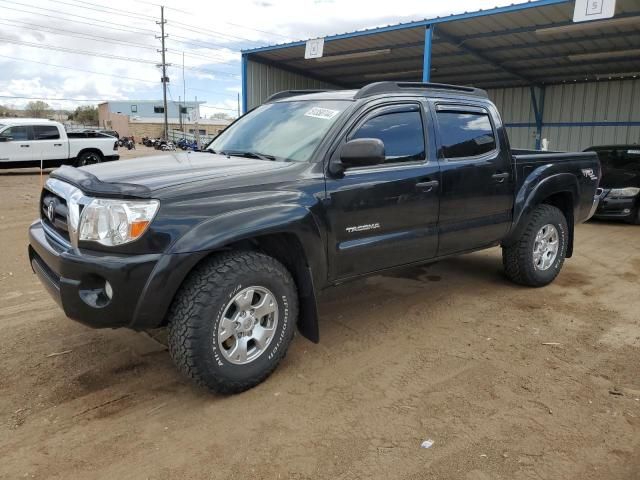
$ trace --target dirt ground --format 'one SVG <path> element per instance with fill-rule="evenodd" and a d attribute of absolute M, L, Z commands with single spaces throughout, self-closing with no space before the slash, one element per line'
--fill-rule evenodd
<path fill-rule="evenodd" d="M 498 249 L 355 282 L 328 292 L 321 300 L 321 344 L 315 345 L 298 335 L 276 373 L 263 384 L 243 394 L 227 397 L 211 395 L 183 380 L 174 369 L 164 348 L 146 335 L 123 330 L 93 330 L 65 318 L 31 272 L 26 255 L 27 225 L 37 216 L 40 176 L 33 171 L 0 172 L 0 417 L 0 478 L 93 479 L 287 479 L 576 479 L 640 479 L 640 227 L 613 223 L 590 223 L 577 227 L 576 250 L 553 285 L 539 290 L 513 286 L 503 277 Z M 419 448 L 425 439 L 434 440 L 431 449 Z"/>

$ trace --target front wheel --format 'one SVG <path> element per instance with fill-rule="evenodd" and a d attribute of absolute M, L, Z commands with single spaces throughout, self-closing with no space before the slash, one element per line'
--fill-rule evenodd
<path fill-rule="evenodd" d="M 197 383 L 219 393 L 237 393 L 248 389 L 262 382 L 272 373 L 285 355 L 294 334 L 298 311 L 297 289 L 290 274 L 282 264 L 273 258 L 257 252 L 230 252 L 212 258 L 195 269 L 190 275 L 176 297 L 169 313 L 169 350 L 174 362 L 183 373 Z"/>
<path fill-rule="evenodd" d="M 521 235 L 514 244 L 502 247 L 503 263 L 507 277 L 516 283 L 528 286 L 541 287 L 551 283 L 559 273 L 565 260 L 568 242 L 568 231 L 566 218 L 556 206 L 544 204 L 538 206 L 531 214 Z"/>

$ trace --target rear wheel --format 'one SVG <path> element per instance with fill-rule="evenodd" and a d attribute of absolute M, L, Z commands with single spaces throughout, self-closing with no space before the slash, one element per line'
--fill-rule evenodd
<path fill-rule="evenodd" d="M 169 314 L 169 351 L 176 365 L 185 375 L 201 385 L 220 393 L 237 393 L 251 388 L 267 378 L 285 355 L 294 333 L 298 310 L 297 292 L 293 279 L 285 267 L 272 257 L 256 252 L 230 252 L 211 259 L 198 267 L 189 277 L 175 299 Z"/>
<path fill-rule="evenodd" d="M 76 167 L 80 167 L 100 163 L 101 163 L 103 159 L 101 154 L 97 152 L 83 152 L 78 158 L 76 162 Z"/>
<path fill-rule="evenodd" d="M 544 286 L 552 282 L 561 270 L 566 254 L 568 242 L 568 231 L 566 218 L 558 208 L 551 205 L 542 204 L 538 206 L 532 213 L 524 230 L 517 241 L 513 244 L 502 248 L 503 263 L 506 274 L 512 281 L 524 285 L 536 287 Z"/>

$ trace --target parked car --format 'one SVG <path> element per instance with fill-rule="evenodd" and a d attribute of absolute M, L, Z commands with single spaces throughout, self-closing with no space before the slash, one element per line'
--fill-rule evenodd
<path fill-rule="evenodd" d="M 507 277 L 520 284 L 539 288 L 553 281 L 574 248 L 574 225 L 589 219 L 596 207 L 600 165 L 595 153 L 551 153 L 511 150 L 500 116 L 483 90 L 445 85 L 381 82 L 356 90 L 317 93 L 281 92 L 236 121 L 201 152 L 173 153 L 138 160 L 133 168 L 123 163 L 82 168 L 62 167 L 52 173 L 40 196 L 40 219 L 31 225 L 29 253 L 32 268 L 68 316 L 94 327 L 125 327 L 140 330 L 169 324 L 169 352 L 180 370 L 198 383 L 218 392 L 239 392 L 262 382 L 284 357 L 297 325 L 302 334 L 316 343 L 319 339 L 317 296 L 320 291 L 346 281 L 401 266 L 424 263 L 500 245 Z"/>
<path fill-rule="evenodd" d="M 32 167 L 40 165 L 41 161 L 46 168 L 68 164 L 80 166 L 118 159 L 117 148 L 117 140 L 108 136 L 91 136 L 85 133 L 67 133 L 61 123 L 42 119 L 2 118 L 0 122 L 0 168 Z"/>
<path fill-rule="evenodd" d="M 629 144 L 631 145 L 612 145 L 591 147 L 584 151 L 596 152 L 602 165 L 602 178 L 600 184 L 602 188 L 602 198 L 594 216 L 603 219 L 617 219 L 640 225 L 640 145 Z"/>

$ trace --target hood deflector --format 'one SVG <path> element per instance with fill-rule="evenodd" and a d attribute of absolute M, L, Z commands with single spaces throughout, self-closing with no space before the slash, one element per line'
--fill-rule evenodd
<path fill-rule="evenodd" d="M 94 175 L 86 171 L 76 168 L 68 166 L 62 166 L 50 173 L 50 177 L 69 183 L 82 190 L 85 194 L 99 197 L 112 198 L 151 198 L 151 191 L 147 186 L 128 183 L 108 182 L 104 182 Z"/>

